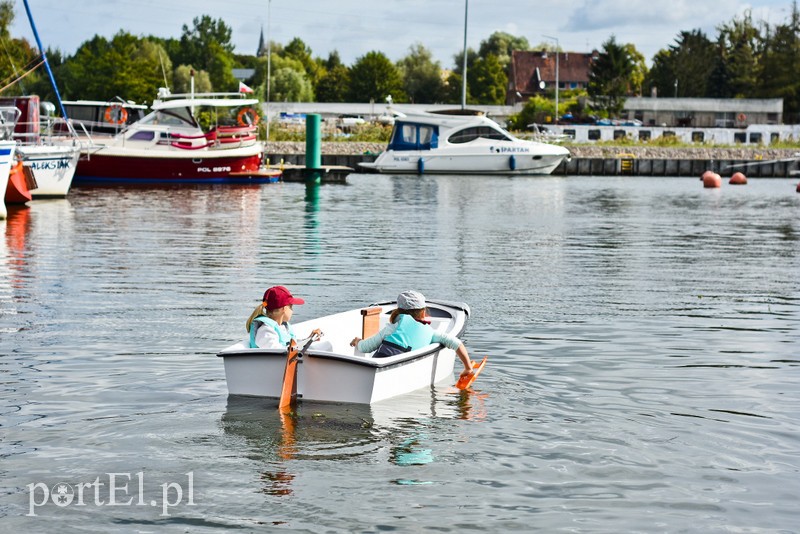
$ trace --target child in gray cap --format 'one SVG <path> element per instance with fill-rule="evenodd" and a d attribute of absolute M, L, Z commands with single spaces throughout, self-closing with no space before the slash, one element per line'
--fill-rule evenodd
<path fill-rule="evenodd" d="M 390 315 L 390 322 L 375 335 L 363 340 L 357 336 L 349 343 L 363 353 L 375 351 L 373 357 L 377 358 L 390 356 L 418 349 L 433 343 L 439 343 L 455 351 L 465 368 L 460 375 L 465 376 L 472 374 L 472 362 L 464 345 L 457 337 L 436 331 L 430 325 L 430 321 L 426 319 L 427 313 L 425 297 L 422 293 L 414 290 L 408 290 L 399 294 L 397 300 L 397 307 Z"/>

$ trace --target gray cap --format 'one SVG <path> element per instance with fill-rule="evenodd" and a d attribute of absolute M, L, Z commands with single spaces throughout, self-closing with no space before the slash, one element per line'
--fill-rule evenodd
<path fill-rule="evenodd" d="M 426 304 L 425 297 L 419 291 L 409 290 L 399 294 L 397 300 L 397 308 L 405 310 L 413 310 L 425 308 Z"/>

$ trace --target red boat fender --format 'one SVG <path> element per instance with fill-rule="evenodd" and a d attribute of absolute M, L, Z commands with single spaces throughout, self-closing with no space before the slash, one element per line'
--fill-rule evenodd
<path fill-rule="evenodd" d="M 36 189 L 35 180 L 32 186 L 28 183 L 25 170 L 21 161 L 18 161 L 9 173 L 8 184 L 4 199 L 6 204 L 23 204 L 33 199 L 30 191 L 31 188 Z"/>

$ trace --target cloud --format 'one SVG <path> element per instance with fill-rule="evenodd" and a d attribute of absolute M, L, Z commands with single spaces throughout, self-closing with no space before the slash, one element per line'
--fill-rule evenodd
<path fill-rule="evenodd" d="M 666 26 L 674 27 L 676 32 L 683 29 L 714 26 L 726 20 L 724 14 L 728 13 L 732 16 L 744 10 L 747 6 L 736 0 L 717 0 L 713 2 L 699 2 L 695 0 L 673 0 L 669 2 L 655 2 L 651 0 L 584 0 L 570 16 L 565 27 L 572 31 L 617 30 L 621 28 L 649 26 L 662 28 Z"/>

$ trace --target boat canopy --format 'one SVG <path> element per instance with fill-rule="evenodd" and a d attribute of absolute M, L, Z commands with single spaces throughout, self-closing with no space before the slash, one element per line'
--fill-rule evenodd
<path fill-rule="evenodd" d="M 401 151 L 408 150 L 428 150 L 438 148 L 439 127 L 435 125 L 402 121 L 395 122 L 391 140 L 388 147 L 389 150 Z"/>
<path fill-rule="evenodd" d="M 257 106 L 260 102 L 256 99 L 235 99 L 213 98 L 187 98 L 185 99 L 180 99 L 159 101 L 155 101 L 152 106 L 153 110 L 187 107 L 198 107 L 202 106 L 217 107 L 229 107 L 252 106 Z"/>

